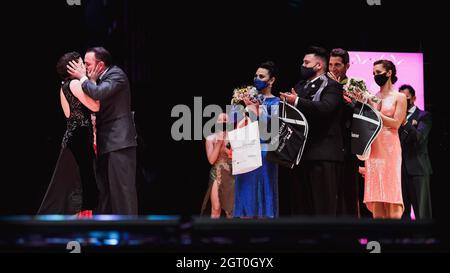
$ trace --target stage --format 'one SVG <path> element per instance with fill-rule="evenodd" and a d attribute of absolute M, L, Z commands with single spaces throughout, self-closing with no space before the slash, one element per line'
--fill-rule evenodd
<path fill-rule="evenodd" d="M 437 252 L 444 251 L 444 244 L 436 223 L 432 221 L 407 221 L 335 218 L 281 218 L 272 220 L 228 219 L 213 220 L 208 218 L 153 215 L 149 216 L 129 217 L 110 215 L 99 215 L 89 219 L 80 219 L 73 216 L 54 215 L 33 217 L 27 216 L 19 216 L 1 217 L 0 222 L 0 252 L 5 253 L 41 252 L 60 253 L 78 252 L 87 253 L 107 252 L 160 253 L 320 253 L 361 253 L 380 252 L 384 253 L 401 252 Z"/>

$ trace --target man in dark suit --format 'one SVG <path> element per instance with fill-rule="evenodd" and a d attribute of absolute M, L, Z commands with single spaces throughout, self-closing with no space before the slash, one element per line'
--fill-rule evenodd
<path fill-rule="evenodd" d="M 415 104 L 415 91 L 413 87 L 409 85 L 402 85 L 398 90 L 406 95 L 408 103 L 408 108 L 407 117 L 403 125 L 399 128 L 399 132 L 402 149 L 402 190 L 403 200 L 405 208 L 403 218 L 408 219 L 411 211 L 411 204 L 413 207 L 416 219 L 431 219 L 432 215 L 430 192 L 430 177 L 432 170 L 428 154 L 428 137 L 432 124 L 431 113 L 420 110 Z"/>
<path fill-rule="evenodd" d="M 337 213 L 338 215 L 360 217 L 359 209 L 360 205 L 359 198 L 359 185 L 361 177 L 358 172 L 359 164 L 360 164 L 355 154 L 351 153 L 351 130 L 354 108 L 354 103 L 351 98 L 344 95 L 343 97 L 344 101 L 342 120 L 341 124 L 342 128 L 344 152 L 345 150 L 341 180 L 340 178 L 338 182 L 338 198 Z M 349 53 L 345 50 L 340 48 L 336 48 L 331 51 L 328 68 L 329 68 L 329 76 L 338 82 L 342 85 L 346 84 L 348 80 L 346 73 L 350 66 L 350 58 Z"/>
<path fill-rule="evenodd" d="M 94 99 L 100 101 L 100 110 L 96 116 L 98 162 L 97 163 L 97 182 L 100 192 L 98 213 L 113 214 L 134 215 L 138 213 L 136 186 L 136 132 L 131 109 L 131 96 L 129 82 L 125 73 L 118 67 L 112 64 L 112 59 L 110 53 L 102 47 L 96 47 L 87 50 L 85 57 L 86 68 L 81 65 L 72 64 L 69 68 L 69 73 L 80 80 L 84 92 Z M 89 80 L 86 75 L 86 69 L 89 75 Z"/>
<path fill-rule="evenodd" d="M 292 208 L 293 214 L 331 216 L 335 216 L 337 208 L 337 184 L 342 174 L 342 165 L 344 154 L 341 125 L 343 106 L 343 92 L 340 84 L 326 76 L 326 72 L 328 64 L 328 54 L 325 49 L 318 47 L 310 47 L 306 52 L 301 69 L 301 81 L 288 93 L 281 93 L 281 97 L 286 99 L 289 103 L 295 105 L 305 116 L 309 125 L 309 131 L 302 160 L 293 172 Z"/>

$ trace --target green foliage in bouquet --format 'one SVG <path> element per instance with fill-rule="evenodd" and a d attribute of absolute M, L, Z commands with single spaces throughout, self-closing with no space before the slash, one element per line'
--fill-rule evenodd
<path fill-rule="evenodd" d="M 246 106 L 244 100 L 245 97 L 249 98 L 252 102 L 256 103 L 257 102 L 261 103 L 257 89 L 253 86 L 245 86 L 247 87 L 235 88 L 233 92 L 233 96 L 231 102 L 232 105 L 241 105 L 244 107 Z"/>
<path fill-rule="evenodd" d="M 362 80 L 351 78 L 344 87 L 346 94 L 352 98 L 356 99 L 358 94 L 361 98 L 361 96 L 365 99 L 370 100 L 375 103 L 380 103 L 381 99 L 374 95 L 369 92 L 364 81 Z"/>

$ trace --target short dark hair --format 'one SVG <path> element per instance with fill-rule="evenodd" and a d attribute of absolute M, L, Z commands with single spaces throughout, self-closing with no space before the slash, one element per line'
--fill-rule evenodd
<path fill-rule="evenodd" d="M 411 85 L 407 84 L 402 84 L 404 85 L 400 86 L 399 91 L 404 91 L 402 90 L 408 89 L 408 90 L 411 95 L 411 96 L 415 97 L 415 90 Z"/>
<path fill-rule="evenodd" d="M 382 64 L 385 69 L 387 70 L 391 70 L 392 72 L 391 80 L 394 85 L 395 81 L 396 83 L 398 79 L 396 75 L 396 68 L 392 61 L 386 60 L 378 60 L 373 63 L 374 67 L 375 65 Z"/>
<path fill-rule="evenodd" d="M 346 64 L 348 64 L 350 60 L 349 53 L 345 50 L 341 48 L 335 48 L 334 50 L 333 48 L 330 54 L 331 57 L 339 57 L 341 58 L 343 63 Z"/>
<path fill-rule="evenodd" d="M 263 68 L 268 70 L 268 75 L 269 73 L 270 78 L 275 77 L 277 77 L 278 73 L 278 70 L 274 62 L 272 61 L 268 61 L 261 63 L 259 66 L 259 68 Z"/>
<path fill-rule="evenodd" d="M 102 61 L 104 62 L 106 67 L 108 67 L 112 65 L 112 57 L 109 51 L 102 47 L 94 47 L 90 48 L 86 51 L 87 53 L 92 52 L 95 54 L 95 58 L 100 61 Z"/>
<path fill-rule="evenodd" d="M 67 71 L 67 65 L 69 65 L 69 62 L 74 61 L 79 61 L 77 60 L 81 58 L 81 55 L 77 52 L 68 52 L 58 59 L 56 66 L 56 70 L 58 74 L 59 77 L 63 80 L 65 80 L 69 78 L 70 76 L 68 72 Z"/>
<path fill-rule="evenodd" d="M 328 67 L 329 57 L 328 51 L 325 48 L 316 46 L 311 46 L 305 51 L 305 55 L 312 54 L 313 54 L 323 60 L 325 64 L 325 71 Z"/>

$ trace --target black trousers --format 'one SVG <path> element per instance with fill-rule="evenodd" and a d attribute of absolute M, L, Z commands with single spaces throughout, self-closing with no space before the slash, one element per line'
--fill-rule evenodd
<path fill-rule="evenodd" d="M 342 164 L 342 174 L 341 179 L 338 180 L 337 191 L 338 198 L 337 211 L 337 215 L 344 216 L 348 216 L 359 217 L 359 177 L 360 175 L 358 171 L 359 166 L 358 161 L 355 155 L 351 154 L 345 156 L 345 160 Z"/>
<path fill-rule="evenodd" d="M 291 196 L 292 215 L 299 215 L 330 216 L 336 216 L 337 206 L 337 184 L 342 174 L 342 162 L 322 161 L 304 161 L 294 170 L 293 177 L 293 184 Z"/>
<path fill-rule="evenodd" d="M 409 219 L 411 211 L 411 205 L 412 205 L 416 219 L 432 219 L 432 211 L 430 191 L 430 179 L 428 175 L 419 176 L 415 175 L 408 175 L 405 169 L 403 167 L 402 174 L 402 193 L 404 205 L 405 209 L 402 218 L 405 219 Z"/>
<path fill-rule="evenodd" d="M 97 164 L 97 181 L 100 194 L 99 207 L 97 213 L 106 214 L 133 215 L 138 215 L 138 208 L 136 186 L 136 146 L 123 149 L 107 153 L 99 156 Z"/>

